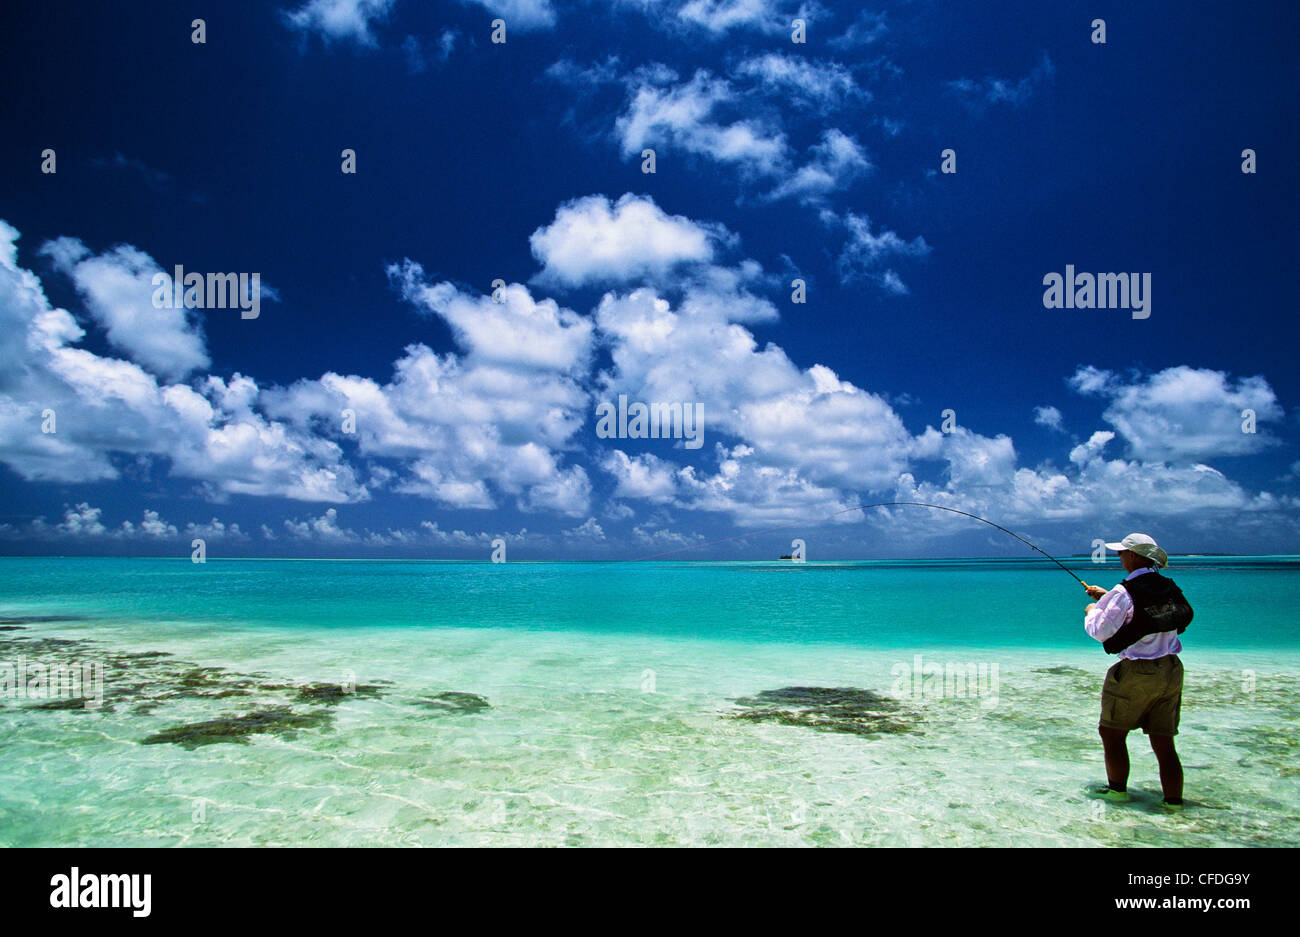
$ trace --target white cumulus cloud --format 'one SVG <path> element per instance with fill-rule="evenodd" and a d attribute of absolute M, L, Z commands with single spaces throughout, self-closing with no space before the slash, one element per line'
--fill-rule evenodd
<path fill-rule="evenodd" d="M 516 29 L 523 31 L 545 29 L 554 26 L 556 19 L 555 10 L 550 0 L 462 0 L 482 7 L 490 13 L 494 18 L 499 17 L 505 21 L 507 30 Z"/>
<path fill-rule="evenodd" d="M 1104 397 L 1111 401 L 1102 416 L 1123 438 L 1132 457 L 1146 461 L 1187 461 L 1252 454 L 1277 442 L 1262 424 L 1281 420 L 1284 414 L 1274 391 L 1261 375 L 1234 379 L 1227 373 L 1210 369 L 1177 366 L 1128 380 L 1110 372 L 1081 366 L 1068 382 L 1078 393 Z M 1254 431 L 1250 433 L 1250 415 L 1254 414 Z"/>
<path fill-rule="evenodd" d="M 704 263 L 712 260 L 718 246 L 733 240 L 723 226 L 697 223 L 679 215 L 668 215 L 649 197 L 626 193 L 615 202 L 596 194 L 565 203 L 557 211 L 554 221 L 536 230 L 529 239 L 533 254 L 543 268 L 537 281 L 576 286 L 591 282 L 620 282 L 663 275 L 683 263 Z"/>
<path fill-rule="evenodd" d="M 153 277 L 163 271 L 147 254 L 128 246 L 120 246 L 95 256 L 77 239 L 64 237 L 42 246 L 41 254 L 52 259 L 55 269 L 71 279 L 94 320 L 103 328 L 110 344 L 146 369 L 164 379 L 178 380 L 210 364 L 201 327 L 193 311 L 168 304 L 155 308 Z"/>
<path fill-rule="evenodd" d="M 372 23 L 384 19 L 392 8 L 395 0 L 309 0 L 295 10 L 284 13 L 285 21 L 293 28 L 303 32 L 314 31 L 329 41 L 348 39 L 370 47 L 376 43 L 371 30 Z"/>

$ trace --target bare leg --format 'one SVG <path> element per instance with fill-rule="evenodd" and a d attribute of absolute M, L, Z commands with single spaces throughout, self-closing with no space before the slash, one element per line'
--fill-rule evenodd
<path fill-rule="evenodd" d="M 1151 746 L 1158 760 L 1160 777 L 1165 801 L 1176 804 L 1182 802 L 1183 786 L 1183 773 L 1180 760 L 1176 751 L 1173 736 L 1150 734 Z"/>
<path fill-rule="evenodd" d="M 1126 791 L 1127 781 L 1130 769 L 1130 765 L 1126 742 L 1127 731 L 1100 727 L 1099 732 L 1103 742 L 1108 785 L 1111 790 Z"/>

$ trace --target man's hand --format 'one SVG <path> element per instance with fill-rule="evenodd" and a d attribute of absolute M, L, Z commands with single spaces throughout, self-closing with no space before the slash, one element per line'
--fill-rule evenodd
<path fill-rule="evenodd" d="M 1109 591 L 1097 585 L 1087 585 L 1085 582 L 1084 586 L 1085 590 L 1090 597 L 1096 599 L 1100 599 Z"/>
<path fill-rule="evenodd" d="M 1096 608 L 1096 603 L 1091 603 L 1085 607 L 1085 614 L 1090 613 Z"/>

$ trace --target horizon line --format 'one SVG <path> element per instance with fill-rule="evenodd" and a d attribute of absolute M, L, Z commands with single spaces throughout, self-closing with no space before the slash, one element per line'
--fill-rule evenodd
<path fill-rule="evenodd" d="M 980 556 L 830 557 L 797 562 L 784 558 L 743 558 L 700 560 L 675 560 L 642 558 L 596 559 L 567 558 L 510 560 L 502 563 L 494 563 L 489 559 L 461 557 L 379 557 L 345 556 L 210 556 L 204 561 L 278 561 L 480 563 L 491 565 L 554 563 L 607 563 L 692 562 L 756 562 L 787 563 L 793 566 L 826 563 L 893 561 L 1005 561 L 1045 563 L 1050 560 L 1038 557 Z M 184 555 L 86 554 L 0 554 L 0 559 L 116 559 L 189 561 L 191 557 Z M 1245 554 L 1218 552 L 1167 553 L 1170 558 L 1225 558 L 1300 557 L 1300 553 Z M 1092 556 L 1086 553 L 1059 556 L 1063 560 L 1080 560 Z M 1119 556 L 1109 556 L 1100 564 L 1089 559 L 1089 565 L 1113 565 Z"/>

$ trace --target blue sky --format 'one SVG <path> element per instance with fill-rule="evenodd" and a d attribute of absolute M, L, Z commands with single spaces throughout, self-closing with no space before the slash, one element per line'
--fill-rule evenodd
<path fill-rule="evenodd" d="M 801 535 L 813 557 L 1023 555 L 1024 547 L 975 523 L 919 508 L 819 520 L 860 502 L 919 499 L 985 515 L 1067 555 L 1138 528 L 1174 551 L 1297 552 L 1300 541 L 1300 389 L 1295 370 L 1296 20 L 1293 4 L 785 3 L 776 0 L 419 2 L 412 0 L 295 0 L 203 10 L 173 3 L 11 5 L 6 11 L 0 248 L 0 553 L 187 555 L 199 536 L 211 555 L 485 557 L 500 536 L 514 559 L 627 558 L 702 544 L 682 558 L 772 557 Z M 174 269 L 261 274 L 261 315 L 244 320 L 237 309 L 156 309 L 152 276 Z M 1151 274 L 1150 317 L 1136 320 L 1127 309 L 1045 309 L 1043 277 L 1075 270 Z M 598 437 L 595 407 L 623 393 L 632 401 L 699 404 L 704 442 Z M 707 542 L 788 523 L 799 527 L 710 547 Z M 190 21 L 205 17 L 206 43 L 192 43 Z M 807 303 L 790 302 L 795 277 L 807 283 Z M 939 172 L 944 149 L 956 151 L 956 173 Z M 356 174 L 340 171 L 344 148 L 356 151 Z M 1257 173 L 1241 172 L 1243 149 L 1256 151 Z M 495 17 L 506 21 L 506 43 L 490 41 Z M 806 43 L 791 42 L 793 19 L 806 21 Z M 643 149 L 655 150 L 656 173 L 642 173 Z M 1106 43 L 1091 41 L 1096 17 L 1106 20 Z"/>

